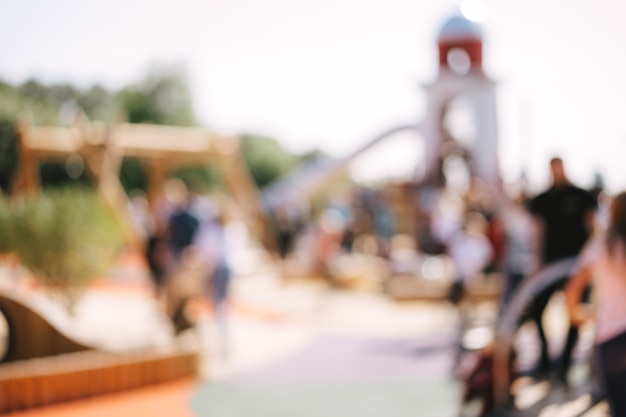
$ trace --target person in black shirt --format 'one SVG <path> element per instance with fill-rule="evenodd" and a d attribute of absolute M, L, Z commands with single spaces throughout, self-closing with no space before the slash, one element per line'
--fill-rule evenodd
<path fill-rule="evenodd" d="M 577 255 L 588 238 L 592 228 L 593 213 L 597 205 L 596 200 L 591 193 L 572 184 L 568 180 L 563 167 L 563 161 L 559 158 L 553 158 L 550 163 L 553 180 L 552 186 L 546 191 L 540 194 L 530 201 L 529 207 L 530 211 L 539 222 L 541 240 L 540 247 L 541 263 L 545 264 L 563 258 Z"/>
<path fill-rule="evenodd" d="M 550 162 L 552 178 L 552 184 L 549 189 L 530 200 L 528 209 L 534 218 L 537 229 L 538 244 L 537 252 L 539 265 L 544 265 L 565 258 L 578 255 L 591 233 L 593 226 L 593 215 L 598 203 L 592 194 L 570 183 L 566 175 L 562 159 L 554 157 Z M 541 320 L 546 306 L 554 293 L 564 285 L 564 281 L 552 286 L 537 296 L 530 310 L 530 317 L 535 321 L 542 344 L 539 371 L 547 373 L 550 369 L 550 362 L 547 341 Z M 565 382 L 573 348 L 578 337 L 578 330 L 571 326 L 562 356 L 558 377 Z"/>

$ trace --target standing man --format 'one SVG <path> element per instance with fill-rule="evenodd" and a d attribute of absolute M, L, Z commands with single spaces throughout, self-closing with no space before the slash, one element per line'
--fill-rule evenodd
<path fill-rule="evenodd" d="M 560 259 L 578 255 L 583 246 L 592 232 L 594 213 L 597 206 L 596 200 L 592 194 L 572 184 L 568 179 L 566 175 L 562 158 L 552 158 L 550 164 L 552 183 L 549 189 L 529 201 L 529 210 L 535 219 L 537 242 L 537 252 L 539 264 L 544 265 Z M 537 296 L 531 308 L 530 317 L 535 321 L 542 344 L 539 372 L 550 372 L 550 360 L 547 341 L 542 323 L 542 318 L 545 308 L 554 292 L 564 285 L 564 281 L 556 284 Z M 565 382 L 573 348 L 578 337 L 578 329 L 571 326 L 561 360 L 558 377 Z"/>

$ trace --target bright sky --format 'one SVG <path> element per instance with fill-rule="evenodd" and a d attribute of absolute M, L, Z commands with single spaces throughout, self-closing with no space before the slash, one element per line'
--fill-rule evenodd
<path fill-rule="evenodd" d="M 456 10 L 458 2 L 451 0 L 130 0 L 36 0 L 22 1 L 0 0 L 0 77 L 18 83 L 32 76 L 45 81 L 69 81 L 85 86 L 98 82 L 114 89 L 142 78 L 151 63 L 183 63 L 190 79 L 196 111 L 202 122 L 220 134 L 251 132 L 273 136 L 295 152 L 318 147 L 336 156 L 344 155 L 395 124 L 422 121 L 424 98 L 420 85 L 433 80 L 436 73 L 435 35 L 443 20 Z M 583 186 L 591 185 L 594 169 L 602 170 L 610 190 L 625 188 L 626 124 L 621 116 L 626 88 L 625 27 L 626 3 L 618 0 L 484 0 L 486 40 L 484 53 L 486 73 L 498 80 L 501 162 L 506 179 L 516 178 L 525 163 L 535 188 L 547 182 L 547 161 L 554 153 L 562 155 L 573 180 Z M 411 162 L 409 149 L 399 145 L 385 152 L 386 161 L 369 159 L 368 165 L 393 166 Z"/>

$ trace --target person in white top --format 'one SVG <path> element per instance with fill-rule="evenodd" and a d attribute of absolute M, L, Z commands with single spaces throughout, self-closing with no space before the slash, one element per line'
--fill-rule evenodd
<path fill-rule="evenodd" d="M 596 320 L 596 344 L 600 374 L 613 417 L 626 417 L 626 240 L 626 191 L 613 197 L 609 212 L 609 222 L 605 232 L 597 236 L 587 244 L 581 255 L 578 269 L 566 287 L 566 298 L 572 324 L 579 325 L 594 316 Z M 594 309 L 586 308 L 579 303 L 583 291 L 590 283 L 593 289 Z"/>
<path fill-rule="evenodd" d="M 487 221 L 481 213 L 477 212 L 468 212 L 465 217 L 463 228 L 459 230 L 450 237 L 446 243 L 448 248 L 448 252 L 454 263 L 456 271 L 456 279 L 450 294 L 451 299 L 454 303 L 458 302 L 468 284 L 472 281 L 476 280 L 485 269 L 493 257 L 493 250 L 485 233 L 487 226 Z"/>
<path fill-rule="evenodd" d="M 210 265 L 206 282 L 207 293 L 211 299 L 217 326 L 220 333 L 222 354 L 227 355 L 230 348 L 229 334 L 227 323 L 227 307 L 229 290 L 232 277 L 232 272 L 230 261 L 231 243 L 228 238 L 223 210 L 215 206 L 208 200 L 200 200 L 197 204 L 196 209 L 201 220 L 199 229 L 194 238 L 194 246 L 198 248 Z"/>

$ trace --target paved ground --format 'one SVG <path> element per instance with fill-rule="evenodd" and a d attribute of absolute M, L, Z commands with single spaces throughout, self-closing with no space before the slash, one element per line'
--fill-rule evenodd
<path fill-rule="evenodd" d="M 294 409 L 282 407 L 283 414 L 275 413 L 286 395 L 293 399 L 292 406 L 309 409 L 309 415 L 340 409 L 349 411 L 389 409 L 392 404 L 412 414 L 415 407 L 436 406 L 429 415 L 453 415 L 458 397 L 457 387 L 449 377 L 450 348 L 455 316 L 451 309 L 440 305 L 421 303 L 396 304 L 373 292 L 330 291 L 325 284 L 314 281 L 280 282 L 276 269 L 264 261 L 261 268 L 244 270 L 235 280 L 228 318 L 229 349 L 225 352 L 212 317 L 206 309 L 198 309 L 203 315 L 197 330 L 184 336 L 191 343 L 200 342 L 204 357 L 200 380 L 174 383 L 12 414 L 17 417 L 137 415 L 141 413 L 152 416 L 271 416 L 293 415 Z M 131 262 L 110 280 L 101 282 L 90 291 L 78 307 L 75 326 L 87 340 L 111 347 L 122 349 L 145 344 L 168 344 L 171 331 L 154 301 L 144 272 Z M 310 403 L 315 400 L 325 407 L 311 408 Z"/>
<path fill-rule="evenodd" d="M 225 360 L 212 361 L 207 368 L 208 381 L 193 395 L 192 408 L 197 416 L 218 417 L 259 416 L 286 417 L 296 415 L 304 416 L 341 415 L 377 416 L 384 413 L 397 416 L 414 415 L 418 409 L 430 416 L 455 416 L 458 400 L 458 387 L 450 376 L 454 341 L 454 314 L 447 306 L 426 303 L 396 304 L 377 294 L 366 292 L 329 291 L 325 286 L 301 282 L 293 282 L 282 285 L 268 274 L 240 278 L 232 319 L 232 355 Z M 250 320 L 255 311 L 264 321 Z"/>
<path fill-rule="evenodd" d="M 257 259 L 255 268 L 242 268 L 234 282 L 228 314 L 228 343 L 224 344 L 209 310 L 201 305 L 197 309 L 201 318 L 196 330 L 183 335 L 183 342 L 198 343 L 203 354 L 200 378 L 172 383 L 17 413 L 13 417 L 102 416 L 132 416 L 136 415 L 198 417 L 274 417 L 343 415 L 378 416 L 385 414 L 400 417 L 412 415 L 458 416 L 459 386 L 450 375 L 454 351 L 456 314 L 448 305 L 420 302 L 398 304 L 372 291 L 333 291 L 320 281 L 308 280 L 280 281 L 277 269 L 269 262 Z M 172 330 L 156 303 L 144 269 L 131 259 L 116 271 L 111 279 L 100 281 L 85 296 L 73 321 L 74 329 L 86 340 L 98 345 L 120 350 L 147 345 L 165 345 L 172 342 Z M 559 404 L 545 403 L 536 415 L 575 415 L 589 398 L 565 392 Z M 536 398 L 548 389 L 545 384 L 530 382 L 525 390 Z M 606 406 L 601 404 L 591 415 L 606 415 Z"/>
<path fill-rule="evenodd" d="M 200 303 L 195 310 L 201 319 L 197 328 L 181 336 L 184 342 L 199 343 L 203 359 L 199 378 L 16 413 L 14 417 L 99 416 L 132 416 L 136 415 L 198 417 L 314 417 L 332 415 L 367 417 L 385 415 L 404 416 L 421 415 L 449 417 L 459 414 L 459 385 L 450 375 L 455 352 L 457 315 L 448 304 L 422 302 L 396 303 L 373 291 L 350 291 L 332 290 L 320 280 L 293 279 L 282 281 L 275 265 L 253 252 L 234 280 L 228 314 L 227 338 L 222 337 L 208 308 Z M 88 292 L 77 309 L 71 326 L 85 341 L 106 348 L 123 350 L 148 345 L 166 345 L 172 342 L 172 329 L 155 300 L 145 268 L 131 256 L 115 271 L 110 279 L 100 281 Z M 540 400 L 551 387 L 540 381 L 529 381 L 517 398 L 538 415 L 575 416 L 590 400 L 588 396 L 554 390 L 549 398 Z M 600 404 L 586 417 L 606 415 L 606 404 Z M 6 285 L 12 278 L 0 269 L 0 280 Z"/>

